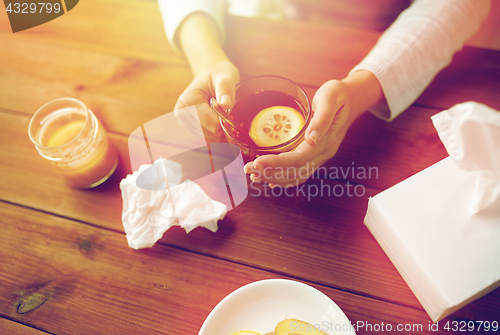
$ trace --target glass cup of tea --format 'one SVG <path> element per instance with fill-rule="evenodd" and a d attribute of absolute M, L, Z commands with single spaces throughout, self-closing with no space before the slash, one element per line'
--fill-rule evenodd
<path fill-rule="evenodd" d="M 237 129 L 219 117 L 220 123 L 228 141 L 238 146 L 247 160 L 253 160 L 261 155 L 282 153 L 294 150 L 304 139 L 305 132 L 312 118 L 311 104 L 307 95 L 299 85 L 284 77 L 268 75 L 249 78 L 239 83 L 236 87 L 235 105 L 227 113 L 237 127 Z"/>
<path fill-rule="evenodd" d="M 69 184 L 79 188 L 91 188 L 99 185 L 108 179 L 114 172 L 118 164 L 118 155 L 104 128 L 93 112 L 88 109 L 83 102 L 72 98 L 61 98 L 49 102 L 40 108 L 31 119 L 29 126 L 29 136 L 41 156 L 48 160 L 59 174 L 66 178 Z"/>

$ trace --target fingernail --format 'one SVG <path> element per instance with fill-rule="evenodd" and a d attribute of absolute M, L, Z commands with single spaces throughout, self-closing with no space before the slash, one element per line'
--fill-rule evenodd
<path fill-rule="evenodd" d="M 252 173 L 252 172 L 254 169 L 253 165 L 253 161 L 251 162 L 249 162 L 244 165 L 244 172 L 247 174 Z"/>
<path fill-rule="evenodd" d="M 257 163 L 254 162 L 253 164 L 253 168 L 256 170 L 262 171 L 264 168 L 265 167 L 261 164 Z"/>
<path fill-rule="evenodd" d="M 232 101 L 231 97 L 229 95 L 225 94 L 226 95 L 222 95 L 220 102 L 221 104 L 226 105 L 231 105 Z"/>
<path fill-rule="evenodd" d="M 251 181 L 254 182 L 261 182 L 261 179 L 256 177 L 254 174 L 251 174 L 250 177 Z"/>
<path fill-rule="evenodd" d="M 318 144 L 319 137 L 319 133 L 317 131 L 313 130 L 309 135 L 309 138 L 316 144 Z"/>

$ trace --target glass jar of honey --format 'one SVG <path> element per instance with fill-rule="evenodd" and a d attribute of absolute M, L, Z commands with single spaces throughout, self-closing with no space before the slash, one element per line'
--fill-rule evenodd
<path fill-rule="evenodd" d="M 106 131 L 101 123 L 91 111 L 81 101 L 71 98 L 62 98 L 51 101 L 40 108 L 31 119 L 29 126 L 29 137 L 34 144 L 41 156 L 50 162 L 58 173 L 65 177 L 69 184 L 79 188 L 91 188 L 101 184 L 111 176 L 117 167 L 118 159 L 116 150 L 109 138 Z"/>

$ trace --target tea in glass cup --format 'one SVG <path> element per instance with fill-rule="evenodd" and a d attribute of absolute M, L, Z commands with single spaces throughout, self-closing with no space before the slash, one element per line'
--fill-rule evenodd
<path fill-rule="evenodd" d="M 92 188 L 106 181 L 114 172 L 118 163 L 118 156 L 115 148 L 109 139 L 105 130 L 101 123 L 96 117 L 81 101 L 71 98 L 62 98 L 51 101 L 40 108 L 31 119 L 29 126 L 29 136 L 41 156 L 48 160 L 57 172 L 63 176 L 71 185 L 81 188 Z"/>
<path fill-rule="evenodd" d="M 295 149 L 304 139 L 304 134 L 312 117 L 310 102 L 305 92 L 295 83 L 288 79 L 277 76 L 258 76 L 243 81 L 236 86 L 236 95 L 234 107 L 227 112 L 238 126 L 238 130 L 234 128 L 225 121 L 220 119 L 221 125 L 229 142 L 237 145 L 247 160 L 252 160 L 261 155 L 285 152 Z"/>

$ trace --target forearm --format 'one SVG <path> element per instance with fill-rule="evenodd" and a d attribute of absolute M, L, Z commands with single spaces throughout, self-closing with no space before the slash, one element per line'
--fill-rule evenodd
<path fill-rule="evenodd" d="M 385 100 L 381 86 L 376 76 L 372 72 L 365 70 L 359 70 L 352 73 L 345 78 L 341 80 L 346 86 L 348 97 L 348 101 L 353 120 L 373 107 L 381 103 Z"/>
<path fill-rule="evenodd" d="M 225 9 L 225 0 L 219 0 L 158 0 L 158 4 L 163 21 L 166 35 L 173 50 L 180 53 L 182 48 L 179 39 L 179 28 L 186 19 L 189 16 L 195 13 L 204 13 L 215 21 L 219 33 L 218 38 L 221 43 L 225 38 L 223 21 Z"/>
<path fill-rule="evenodd" d="M 378 42 L 369 54 L 353 71 L 361 69 L 369 70 L 376 75 L 383 89 L 387 104 L 378 105 L 374 110 L 377 115 L 388 120 L 392 119 L 405 109 L 421 94 L 437 73 L 451 61 L 453 54 L 463 46 L 464 41 L 474 33 L 485 18 L 489 10 L 489 0 L 416 0 L 408 9 L 403 12 L 389 29 L 383 34 Z"/>
<path fill-rule="evenodd" d="M 219 31 L 213 19 L 207 15 L 201 12 L 197 12 L 188 16 L 179 28 L 179 40 L 183 51 L 187 58 L 192 70 L 195 75 L 199 74 L 204 69 L 211 65 L 228 59 L 219 42 Z"/>

